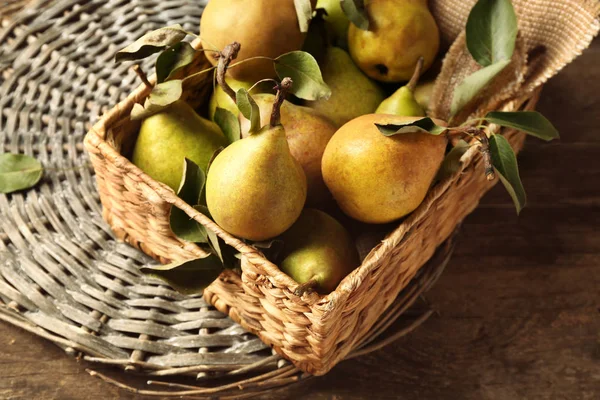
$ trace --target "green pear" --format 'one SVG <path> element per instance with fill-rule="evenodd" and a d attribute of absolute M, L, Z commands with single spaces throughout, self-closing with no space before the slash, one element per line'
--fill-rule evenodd
<path fill-rule="evenodd" d="M 284 127 L 291 154 L 303 168 L 307 181 L 307 206 L 321 206 L 331 199 L 331 195 L 324 183 L 321 172 L 321 161 L 323 153 L 327 144 L 337 129 L 331 121 L 316 111 L 310 108 L 296 105 L 286 100 L 281 107 L 281 123 Z M 273 94 L 259 94 L 252 97 L 259 107 L 261 116 L 261 124 L 265 125 L 269 122 L 270 114 L 275 98 Z M 250 122 L 240 114 L 239 118 L 243 137 L 248 136 L 248 131 L 250 127 Z"/>
<path fill-rule="evenodd" d="M 324 180 L 343 212 L 356 220 L 368 223 L 385 223 L 394 221 L 414 211 L 424 199 L 444 158 L 447 141 L 446 135 L 435 136 L 424 132 L 408 133 L 386 136 L 379 131 L 375 124 L 397 124 L 415 121 L 419 117 L 406 117 L 383 114 L 372 114 L 359 117 L 351 121 L 338 130 L 328 144 L 322 158 L 322 171 Z M 437 125 L 445 126 L 444 121 L 434 120 Z"/>
<path fill-rule="evenodd" d="M 347 35 L 350 22 L 342 10 L 340 0 L 318 0 L 317 3 L 316 8 L 322 8 L 326 10 L 327 14 L 324 18 L 333 34 L 333 43 L 340 44 L 345 44 L 347 40 Z"/>
<path fill-rule="evenodd" d="M 268 58 L 275 58 L 285 53 L 301 49 L 306 36 L 300 29 L 294 1 L 290 0 L 279 1 L 275 5 L 273 0 L 215 0 L 209 2 L 202 13 L 200 27 L 200 35 L 206 48 L 218 50 L 222 49 L 228 44 L 235 41 L 241 44 L 241 49 L 235 62 L 248 61 L 228 70 L 228 75 L 238 80 L 255 82 L 259 80 L 276 76 L 272 61 Z M 215 66 L 218 61 L 218 52 L 206 52 L 208 60 Z M 311 4 L 314 8 L 316 1 L 311 0 Z M 259 56 L 267 58 L 248 59 Z"/>
<path fill-rule="evenodd" d="M 179 186 L 183 171 L 183 162 L 186 157 L 194 162 L 204 171 L 213 154 L 218 148 L 227 146 L 227 140 L 218 126 L 213 122 L 201 117 L 185 102 L 180 100 L 171 105 L 167 109 L 147 118 L 142 121 L 138 137 L 133 151 L 132 162 L 152 178 L 165 184 L 176 191 Z"/>
<path fill-rule="evenodd" d="M 401 116 L 426 116 L 425 112 L 419 103 L 417 102 L 413 93 L 407 86 L 403 86 L 382 102 L 376 110 L 376 114 L 389 114 Z"/>
<path fill-rule="evenodd" d="M 257 241 L 266 240 L 279 235 L 290 227 L 300 215 L 305 202 L 307 189 L 305 176 L 301 166 L 291 155 L 283 126 L 277 123 L 275 126 L 267 125 L 257 132 L 230 145 L 215 157 L 207 176 L 206 187 L 207 206 L 215 222 L 228 232 L 238 237 Z"/>
<path fill-rule="evenodd" d="M 236 103 L 231 99 L 219 85 L 216 85 L 215 89 L 212 94 L 209 101 L 209 118 L 214 121 L 214 115 L 217 107 L 225 109 L 237 116 L 239 113 Z M 226 77 L 227 84 L 236 92 L 242 88 L 247 90 L 252 87 L 252 83 L 248 82 L 239 81 L 229 77 Z"/>
<path fill-rule="evenodd" d="M 420 58 L 415 69 L 413 76 L 408 84 L 400 88 L 378 106 L 375 114 L 388 114 L 402 116 L 411 116 L 415 117 L 422 116 L 426 116 L 426 112 L 416 100 L 414 93 L 421 71 L 423 64 L 423 58 Z"/>
<path fill-rule="evenodd" d="M 337 47 L 330 47 L 325 54 L 321 70 L 324 81 L 328 84 L 332 92 L 331 97 L 327 100 L 323 99 L 306 103 L 312 108 L 329 118 L 339 127 L 352 119 L 365 114 L 373 113 L 385 97 L 381 88 L 361 72 L 359 68 L 355 65 L 347 52 Z"/>
<path fill-rule="evenodd" d="M 320 293 L 325 294 L 335 290 L 342 279 L 360 265 L 357 249 L 352 238 L 345 228 L 336 220 L 324 212 L 314 209 L 305 209 L 292 227 L 281 236 L 284 245 L 282 255 L 281 270 L 297 282 L 301 284 L 308 284 Z"/>
<path fill-rule="evenodd" d="M 373 79 L 384 82 L 400 82 L 409 80 L 419 57 L 423 57 L 425 61 L 424 66 L 425 70 L 431 66 L 438 52 L 440 40 L 440 35 L 436 22 L 428 8 L 427 0 L 373 0 L 365 3 L 365 7 L 370 23 L 368 31 L 362 30 L 351 24 L 348 33 L 348 43 L 349 51 L 353 59 L 363 72 Z"/>

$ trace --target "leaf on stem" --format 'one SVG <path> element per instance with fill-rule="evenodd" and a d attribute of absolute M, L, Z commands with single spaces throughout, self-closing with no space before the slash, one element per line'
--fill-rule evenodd
<path fill-rule="evenodd" d="M 202 192 L 205 184 L 205 175 L 201 168 L 189 159 L 185 158 L 181 183 L 177 193 L 179 197 L 187 203 L 193 206 L 201 203 Z M 183 240 L 199 243 L 207 243 L 207 231 L 204 226 L 189 216 L 182 210 L 176 207 L 172 207 L 170 218 L 170 228 L 176 236 Z"/>
<path fill-rule="evenodd" d="M 221 129 L 228 140 L 229 144 L 241 139 L 241 132 L 239 120 L 233 113 L 228 110 L 223 108 L 217 107 L 214 116 L 214 121 Z"/>
<path fill-rule="evenodd" d="M 436 125 L 431 118 L 427 117 L 413 121 L 399 124 L 375 124 L 381 133 L 386 136 L 393 136 L 399 134 L 421 132 L 423 132 L 438 136 L 448 129 L 445 127 Z"/>
<path fill-rule="evenodd" d="M 178 71 L 182 68 L 192 63 L 196 53 L 195 49 L 187 42 L 179 42 L 170 48 L 162 52 L 157 58 L 156 65 L 157 82 L 160 83 L 167 81 Z"/>
<path fill-rule="evenodd" d="M 451 110 L 451 115 L 454 116 L 466 105 L 472 101 L 510 62 L 510 60 L 505 60 L 485 67 L 466 77 L 455 89 L 452 101 Z"/>
<path fill-rule="evenodd" d="M 353 24 L 358 28 L 362 30 L 369 30 L 369 19 L 364 4 L 364 0 L 341 0 L 341 7 L 344 13 L 349 20 Z"/>
<path fill-rule="evenodd" d="M 115 61 L 117 62 L 143 59 L 170 46 L 172 46 L 182 41 L 187 34 L 183 29 L 181 25 L 178 24 L 161 28 L 150 32 L 144 35 L 133 43 L 121 50 L 115 54 Z"/>
<path fill-rule="evenodd" d="M 453 175 L 460 170 L 461 166 L 460 160 L 470 147 L 470 145 L 465 140 L 460 140 L 448 153 L 445 157 L 441 165 L 436 178 L 437 181 L 441 181 L 446 179 Z"/>
<path fill-rule="evenodd" d="M 37 184 L 43 175 L 44 170 L 40 162 L 33 157 L 21 154 L 4 153 L 0 155 L 0 193 L 6 194 L 21 190 L 28 189 Z"/>
<path fill-rule="evenodd" d="M 146 118 L 163 110 L 181 98 L 183 93 L 182 80 L 177 79 L 164 82 L 156 85 L 146 99 L 143 107 L 139 104 L 135 104 L 130 115 L 131 120 L 138 120 Z"/>
<path fill-rule="evenodd" d="M 180 262 L 176 262 L 165 265 L 150 266 L 142 267 L 141 271 L 150 276 L 160 279 L 179 292 L 187 295 L 200 293 L 217 278 L 224 269 L 220 259 L 212 253 L 206 257 Z"/>
<path fill-rule="evenodd" d="M 473 58 L 481 65 L 485 67 L 496 63 L 500 61 L 510 60 L 513 54 L 518 30 L 517 19 L 511 0 L 479 0 L 470 11 L 466 26 L 466 39 L 467 47 Z"/>
<path fill-rule="evenodd" d="M 491 112 L 486 115 L 485 120 L 491 123 L 506 127 L 512 128 L 523 132 L 546 141 L 549 141 L 560 137 L 557 129 L 553 126 L 551 122 L 538 112 L 532 111 L 518 111 L 516 112 Z"/>
<path fill-rule="evenodd" d="M 249 131 L 250 133 L 255 132 L 260 128 L 260 111 L 258 106 L 246 89 L 240 88 L 236 94 L 236 104 L 238 108 L 244 117 L 250 121 L 251 125 Z"/>
<path fill-rule="evenodd" d="M 522 210 L 526 203 L 526 194 L 520 178 L 516 156 L 507 139 L 502 136 L 497 134 L 490 137 L 489 146 L 493 165 L 502 182 L 512 199 L 516 207 L 517 215 Z"/>
<path fill-rule="evenodd" d="M 291 78 L 294 83 L 290 91 L 292 93 L 299 98 L 306 100 L 328 99 L 331 95 L 331 90 L 323 80 L 321 72 L 318 63 L 312 55 L 303 51 L 293 51 L 277 57 L 274 61 L 274 67 L 277 74 L 280 79 L 287 77 Z"/>
<path fill-rule="evenodd" d="M 294 0 L 294 3 L 296 11 L 299 24 L 300 32 L 304 33 L 308 32 L 309 27 L 313 12 L 312 7 L 310 0 Z"/>

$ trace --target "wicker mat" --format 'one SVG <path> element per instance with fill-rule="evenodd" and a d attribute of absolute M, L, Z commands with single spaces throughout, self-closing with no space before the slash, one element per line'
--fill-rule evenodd
<path fill-rule="evenodd" d="M 15 10 L 25 1 L 11 0 L 2 9 L 0 35 L 0 152 L 17 152 L 34 156 L 43 162 L 46 172 L 42 182 L 35 189 L 11 195 L 0 195 L 0 318 L 53 342 L 78 359 L 113 365 L 163 381 L 189 375 L 194 386 L 170 383 L 167 391 L 146 389 L 140 393 L 159 395 L 213 395 L 246 396 L 303 379 L 303 375 L 256 338 L 206 303 L 201 296 L 184 296 L 140 274 L 139 267 L 152 261 L 136 249 L 117 241 L 103 220 L 92 168 L 83 149 L 82 140 L 90 125 L 105 111 L 127 95 L 138 83 L 129 66 L 112 62 L 115 51 L 152 29 L 177 23 L 195 32 L 205 2 L 196 0 L 31 0 L 19 13 Z M 453 248 L 449 242 L 402 294 L 351 356 L 356 356 L 379 348 L 414 329 L 432 313 L 421 306 L 397 319 L 439 276 Z M 153 60 L 148 60 L 144 68 L 149 69 Z"/>

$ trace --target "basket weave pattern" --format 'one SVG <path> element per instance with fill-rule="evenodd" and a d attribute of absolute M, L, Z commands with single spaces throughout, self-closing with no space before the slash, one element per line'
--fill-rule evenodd
<path fill-rule="evenodd" d="M 142 86 L 106 114 L 90 131 L 84 141 L 97 174 L 100 195 L 104 209 L 103 214 L 117 236 L 163 262 L 187 259 L 204 255 L 196 245 L 178 240 L 169 229 L 168 218 L 171 206 L 176 206 L 217 234 L 227 243 L 242 253 L 242 277 L 229 273 L 224 274 L 205 291 L 205 298 L 218 309 L 226 313 L 304 371 L 317 375 L 324 374 L 349 353 L 358 340 L 363 337 L 386 309 L 466 215 L 474 209 L 483 195 L 494 183 L 485 179 L 481 157 L 475 145 L 463 157 L 460 171 L 434 186 L 420 207 L 383 240 L 364 260 L 362 265 L 345 278 L 335 291 L 323 297 L 311 292 L 300 297 L 294 294 L 297 284 L 253 248 L 230 235 L 192 207 L 179 199 L 171 189 L 153 180 L 132 164 L 125 157 L 134 141 L 138 126 L 129 120 L 129 114 L 136 101 L 142 104 L 149 90 Z M 534 108 L 539 95 L 539 85 L 522 89 L 518 97 L 505 95 L 494 107 L 506 111 Z M 522 40 L 511 70 L 506 75 L 511 81 L 498 83 L 515 91 L 515 83 L 529 82 L 525 65 L 532 44 Z M 188 100 L 194 105 L 204 104 L 212 81 L 209 77 L 191 82 L 184 90 Z M 449 61 L 463 58 L 464 46 L 454 45 L 447 57 L 441 75 L 461 76 L 448 69 L 461 67 Z M 522 147 L 525 135 L 505 129 L 504 134 L 517 152 Z M 451 90 L 458 82 L 437 80 L 434 96 Z M 549 59 L 547 63 L 556 72 L 556 59 Z M 194 69 L 204 65 L 203 57 L 199 57 Z M 569 54 L 562 62 L 561 67 L 573 58 Z M 443 108 L 437 107 L 438 116 L 444 117 Z M 598 31 L 596 24 L 590 26 L 589 31 Z M 593 35 L 585 33 L 582 43 Z M 526 3 L 516 0 L 517 6 Z"/>

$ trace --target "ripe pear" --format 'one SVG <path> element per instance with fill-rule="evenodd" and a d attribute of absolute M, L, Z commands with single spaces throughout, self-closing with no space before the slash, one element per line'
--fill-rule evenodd
<path fill-rule="evenodd" d="M 133 151 L 132 162 L 152 178 L 166 184 L 177 192 L 183 172 L 183 161 L 186 157 L 194 162 L 204 171 L 214 152 L 219 148 L 227 146 L 227 140 L 218 126 L 213 122 L 201 117 L 184 101 L 179 100 L 163 111 L 142 120 L 140 131 Z"/>
<path fill-rule="evenodd" d="M 291 228 L 282 235 L 283 245 L 283 260 L 281 264 L 281 270 L 287 274 L 298 283 L 305 284 L 314 280 L 313 287 L 320 293 L 325 294 L 335 290 L 341 280 L 360 264 L 356 247 L 352 238 L 345 228 L 336 220 L 324 212 L 314 209 L 305 209 Z"/>
<path fill-rule="evenodd" d="M 409 80 L 419 57 L 424 57 L 424 70 L 430 67 L 434 60 L 439 48 L 440 36 L 436 22 L 428 9 L 427 0 L 372 0 L 366 2 L 365 6 L 370 22 L 369 31 L 364 31 L 351 24 L 348 33 L 348 44 L 350 53 L 353 59 L 363 72 L 373 79 L 385 82 L 399 82 Z"/>
<path fill-rule="evenodd" d="M 318 0 L 315 8 L 324 8 L 328 14 L 324 17 L 333 35 L 333 43 L 339 44 L 342 43 L 346 43 L 347 39 L 348 30 L 350 22 L 342 10 L 340 0 Z"/>
<path fill-rule="evenodd" d="M 288 52 L 301 49 L 305 38 L 306 34 L 301 32 L 293 0 L 280 0 L 275 3 L 271 0 L 212 0 L 207 5 L 202 14 L 200 26 L 200 34 L 205 48 L 219 50 L 234 41 L 239 42 L 242 46 L 236 60 L 238 62 L 259 56 L 274 58 Z M 228 75 L 238 80 L 255 82 L 261 79 L 276 77 L 272 61 L 265 59 L 257 59 L 245 63 L 228 70 Z M 211 52 L 206 52 L 207 57 L 214 66 L 218 63 L 218 54 Z M 317 0 L 311 0 L 313 8 Z"/>
<path fill-rule="evenodd" d="M 307 189 L 305 176 L 301 166 L 292 156 L 287 142 L 284 128 L 280 123 L 273 126 L 267 124 L 257 132 L 230 145 L 215 157 L 208 172 L 206 184 L 206 197 L 208 209 L 217 224 L 230 233 L 241 238 L 258 241 L 270 239 L 281 234 L 293 224 L 300 214 L 305 203 Z"/>
<path fill-rule="evenodd" d="M 381 88 L 361 72 L 359 68 L 355 65 L 347 52 L 337 47 L 331 47 L 326 51 L 321 68 L 323 79 L 333 92 L 328 100 L 323 99 L 307 103 L 307 105 L 331 119 L 338 127 L 358 116 L 374 112 L 377 107 L 385 97 Z"/>
<path fill-rule="evenodd" d="M 412 122 L 420 117 L 405 117 L 382 114 L 371 114 L 356 118 L 339 129 L 330 141 L 323 156 L 322 165 L 323 178 L 341 209 L 352 218 L 368 223 L 387 223 L 402 217 L 416 209 L 423 200 L 444 158 L 447 139 L 445 135 L 436 136 L 425 133 L 407 133 L 390 136 L 384 136 L 374 124 L 394 124 Z M 439 126 L 445 126 L 444 121 L 434 120 Z"/>
<path fill-rule="evenodd" d="M 416 86 L 420 75 L 423 64 L 423 58 L 420 58 L 415 69 L 413 76 L 407 85 L 403 86 L 382 102 L 378 107 L 376 111 L 377 114 L 389 114 L 401 116 L 426 116 L 426 112 L 417 101 L 415 97 L 414 92 Z"/>
<path fill-rule="evenodd" d="M 310 108 L 296 105 L 288 101 L 284 101 L 281 107 L 281 123 L 284 127 L 291 154 L 299 163 L 302 167 L 307 180 L 307 205 L 312 206 L 322 205 L 332 198 L 324 182 L 321 171 L 321 161 L 323 153 L 327 144 L 337 129 L 331 121 L 314 110 Z M 252 96 L 259 107 L 261 116 L 261 124 L 265 125 L 268 123 L 275 96 L 271 94 L 260 94 Z M 243 137 L 247 136 L 251 123 L 240 114 L 239 118 Z"/>

